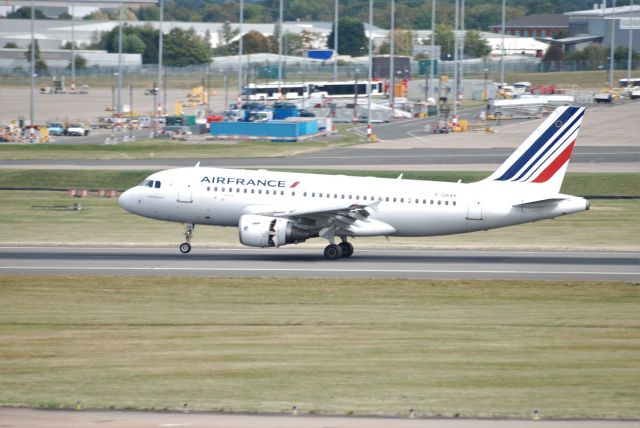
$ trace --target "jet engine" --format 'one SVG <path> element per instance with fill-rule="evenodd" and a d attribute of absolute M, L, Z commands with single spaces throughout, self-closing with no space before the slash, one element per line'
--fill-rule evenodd
<path fill-rule="evenodd" d="M 240 242 L 244 245 L 256 247 L 278 247 L 287 244 L 303 242 L 313 236 L 311 232 L 300 227 L 288 219 L 248 214 L 240 216 L 239 225 L 239 234 Z"/>

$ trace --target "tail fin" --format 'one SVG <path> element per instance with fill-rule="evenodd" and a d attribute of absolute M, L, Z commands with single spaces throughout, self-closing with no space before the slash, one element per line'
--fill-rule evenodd
<path fill-rule="evenodd" d="M 568 106 L 557 108 L 521 145 L 487 180 L 495 181 L 510 182 L 538 183 L 544 186 L 546 191 L 558 193 L 560 189 L 585 111 L 583 107 Z"/>

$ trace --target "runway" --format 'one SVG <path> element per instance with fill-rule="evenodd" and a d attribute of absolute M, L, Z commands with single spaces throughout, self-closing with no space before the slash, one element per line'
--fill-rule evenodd
<path fill-rule="evenodd" d="M 0 274 L 111 275 L 199 276 L 216 277 L 314 277 L 337 278 L 371 278 L 527 280 L 603 280 L 640 281 L 640 253 L 572 252 L 555 252 L 543 251 L 521 252 L 474 251 L 377 250 L 357 249 L 353 257 L 336 261 L 324 260 L 321 248 L 313 249 L 290 248 L 286 249 L 196 248 L 188 255 L 181 255 L 176 248 L 161 248 L 7 247 L 0 247 Z"/>
<path fill-rule="evenodd" d="M 61 428 L 99 425 L 119 428 L 176 427 L 187 426 L 196 428 L 200 427 L 217 428 L 246 428 L 258 426 L 265 428 L 295 428 L 299 427 L 318 428 L 332 427 L 337 428 L 492 428 L 526 428 L 530 427 L 543 428 L 637 428 L 640 422 L 631 420 L 562 420 L 486 419 L 446 418 L 416 419 L 380 417 L 365 417 L 282 415 L 188 413 L 156 412 L 39 410 L 13 408 L 0 409 L 0 418 L 5 422 L 5 426 L 16 427 L 45 428 L 53 425 Z"/>

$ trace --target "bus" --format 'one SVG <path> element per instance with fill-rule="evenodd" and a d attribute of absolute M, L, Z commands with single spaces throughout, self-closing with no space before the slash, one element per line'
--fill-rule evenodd
<path fill-rule="evenodd" d="M 625 78 L 623 78 L 619 80 L 619 84 L 621 88 L 632 87 L 640 86 L 640 78 L 633 78 L 629 79 Z"/>
<path fill-rule="evenodd" d="M 311 95 L 315 97 L 337 98 L 344 97 L 353 97 L 357 94 L 363 96 L 367 96 L 367 81 L 356 81 L 330 82 L 309 82 Z M 384 89 L 382 81 L 372 81 L 371 95 L 374 96 L 384 95 Z"/>
<path fill-rule="evenodd" d="M 367 96 L 367 81 L 353 81 L 331 82 L 282 83 L 256 84 L 250 84 L 242 88 L 242 96 L 245 100 L 256 101 L 311 98 L 336 98 L 355 97 L 356 93 L 360 96 Z M 378 81 L 372 81 L 372 96 L 384 95 L 384 87 L 382 82 Z"/>
<path fill-rule="evenodd" d="M 268 84 L 250 84 L 242 88 L 242 96 L 245 100 L 258 101 L 289 99 L 309 98 L 309 85 L 300 83 L 270 83 Z"/>

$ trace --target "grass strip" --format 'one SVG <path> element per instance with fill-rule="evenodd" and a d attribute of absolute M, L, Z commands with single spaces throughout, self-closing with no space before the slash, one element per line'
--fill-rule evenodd
<path fill-rule="evenodd" d="M 527 417 L 536 408 L 544 418 L 639 418 L 640 385 L 640 287 L 636 284 L 609 282 L 422 281 L 412 280 L 240 279 L 153 277 L 0 276 L 0 404 L 45 407 L 71 407 L 78 401 L 88 408 L 154 409 L 178 409 L 187 402 L 190 409 L 241 412 L 288 412 L 295 403 L 301 413 L 376 415 L 405 415 L 412 407 L 418 416 L 496 416 Z"/>
<path fill-rule="evenodd" d="M 174 140 L 160 140 L 156 139 L 122 143 L 116 145 L 94 144 L 0 144 L 0 157 L 6 160 L 104 160 L 139 159 L 230 158 L 263 157 L 277 157 L 290 156 L 330 148 L 363 143 L 363 137 L 353 132 L 344 132 L 341 136 L 323 137 L 315 141 L 291 142 L 280 142 L 254 141 L 233 143 L 189 142 Z M 348 127 L 342 125 L 338 128 L 343 130 Z"/>
<path fill-rule="evenodd" d="M 0 186 L 11 188 L 26 188 L 30 187 L 39 188 L 64 189 L 71 188 L 107 189 L 124 189 L 134 186 L 153 172 L 148 171 L 96 170 L 42 170 L 0 169 Z M 568 173 L 563 184 L 562 192 L 574 195 L 627 196 L 640 196 L 640 173 Z M 315 170 L 283 170 L 293 172 L 328 174 L 333 175 L 337 173 L 354 176 L 371 176 L 389 178 L 396 178 L 402 173 L 405 179 L 442 181 L 455 182 L 459 180 L 463 182 L 474 182 L 487 177 L 489 173 L 481 172 L 449 171 L 440 172 L 392 171 L 359 171 L 353 170 L 343 171 L 319 169 Z"/>

